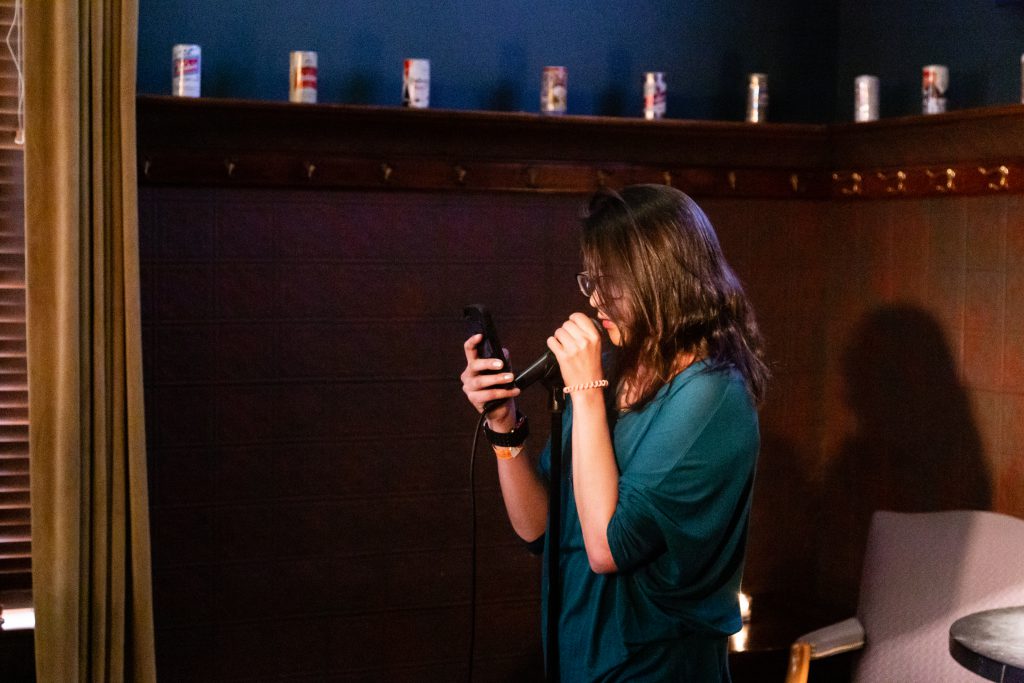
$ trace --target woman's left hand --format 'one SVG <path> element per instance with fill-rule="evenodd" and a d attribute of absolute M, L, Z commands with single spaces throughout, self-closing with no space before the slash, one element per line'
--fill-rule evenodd
<path fill-rule="evenodd" d="M 591 319 L 583 313 L 576 312 L 547 339 L 547 345 L 558 361 L 564 384 L 570 386 L 600 380 L 604 378 L 601 360 L 602 335 Z"/>

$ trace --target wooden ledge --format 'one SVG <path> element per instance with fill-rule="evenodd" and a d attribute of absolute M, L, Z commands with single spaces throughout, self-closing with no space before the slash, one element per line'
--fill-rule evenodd
<path fill-rule="evenodd" d="M 816 125 L 637 119 L 339 105 L 307 105 L 282 102 L 140 96 L 137 109 L 140 182 L 145 185 L 171 185 L 483 192 L 588 193 L 600 187 L 645 182 L 672 184 L 697 197 L 797 199 L 872 199 L 1024 192 L 1024 105 L 884 120 L 866 124 Z"/>

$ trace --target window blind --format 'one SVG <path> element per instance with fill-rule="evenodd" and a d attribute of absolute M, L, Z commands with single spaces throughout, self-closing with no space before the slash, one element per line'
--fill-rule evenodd
<path fill-rule="evenodd" d="M 0 592 L 27 590 L 31 587 L 31 546 L 28 431 L 28 393 L 26 339 L 24 202 L 23 149 L 15 140 L 19 122 L 19 78 L 16 56 L 19 52 L 20 31 L 11 29 L 17 17 L 15 0 L 0 0 Z"/>

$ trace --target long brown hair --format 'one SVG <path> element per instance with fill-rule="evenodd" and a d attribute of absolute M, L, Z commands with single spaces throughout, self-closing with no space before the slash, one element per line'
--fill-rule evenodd
<path fill-rule="evenodd" d="M 618 389 L 628 386 L 636 399 L 627 407 L 637 409 L 643 408 L 674 375 L 680 354 L 689 352 L 708 359 L 712 368 L 735 367 L 744 378 L 754 401 L 762 401 L 770 373 L 764 359 L 763 343 L 753 312 L 742 286 L 723 256 L 715 231 L 705 213 L 685 193 L 663 185 L 633 185 L 616 192 L 604 189 L 593 197 L 582 223 L 581 249 L 584 268 L 594 277 L 602 308 L 620 328 L 623 338 L 615 357 L 613 373 Z"/>

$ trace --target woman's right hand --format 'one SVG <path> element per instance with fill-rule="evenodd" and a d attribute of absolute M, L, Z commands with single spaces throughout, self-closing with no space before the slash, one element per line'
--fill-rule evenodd
<path fill-rule="evenodd" d="M 506 384 L 512 381 L 513 377 L 512 373 L 499 373 L 493 372 L 502 366 L 501 361 L 488 358 L 479 358 L 476 348 L 483 338 L 483 334 L 476 334 L 467 339 L 464 345 L 467 364 L 461 376 L 464 392 L 470 402 L 478 412 L 482 413 L 486 403 L 496 399 L 507 399 L 503 404 L 492 409 L 487 416 L 489 427 L 496 432 L 507 432 L 512 430 L 515 424 L 516 412 L 514 397 L 519 395 L 520 388 L 506 389 L 498 388 L 498 385 Z"/>

